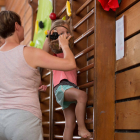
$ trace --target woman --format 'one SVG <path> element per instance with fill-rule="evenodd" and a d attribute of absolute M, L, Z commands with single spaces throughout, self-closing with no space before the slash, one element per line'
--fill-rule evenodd
<path fill-rule="evenodd" d="M 40 75 L 36 67 L 40 67 L 57 70 L 65 70 L 63 71 L 71 70 L 76 68 L 75 60 L 73 55 L 68 46 L 68 40 L 71 38 L 66 39 L 66 35 L 59 36 L 59 43 L 64 53 L 64 58 L 58 58 L 49 54 L 42 50 L 36 48 L 24 46 L 19 44 L 24 40 L 24 30 L 21 24 L 20 16 L 11 11 L 2 11 L 0 14 L 0 36 L 5 39 L 5 43 L 0 49 L 0 68 L 1 66 L 0 73 L 0 140 L 39 140 L 43 140 L 41 118 L 42 118 L 41 113 L 40 106 L 38 98 L 38 88 L 40 84 Z"/>
<path fill-rule="evenodd" d="M 1 36 L 0 39 L 0 48 L 5 42 L 5 41 Z"/>

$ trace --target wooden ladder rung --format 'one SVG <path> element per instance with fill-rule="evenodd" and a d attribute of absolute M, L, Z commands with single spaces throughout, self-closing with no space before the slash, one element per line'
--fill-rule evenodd
<path fill-rule="evenodd" d="M 58 111 L 62 110 L 62 107 L 59 107 L 54 109 L 56 110 L 54 111 Z"/>
<path fill-rule="evenodd" d="M 28 0 L 28 2 L 31 6 L 32 7 L 34 12 L 37 12 L 38 10 L 38 0 Z"/>
<path fill-rule="evenodd" d="M 87 106 L 93 105 L 94 104 L 93 100 L 88 100 L 87 102 Z"/>
<path fill-rule="evenodd" d="M 59 135 L 54 135 L 54 138 L 59 139 L 63 139 L 63 136 Z"/>
<path fill-rule="evenodd" d="M 49 136 L 49 134 L 43 134 L 43 138 L 44 137 L 48 138 Z"/>
<path fill-rule="evenodd" d="M 51 123 L 49 122 L 42 122 L 42 125 L 49 125 Z"/>
<path fill-rule="evenodd" d="M 89 5 L 93 0 L 86 0 L 86 2 L 76 11 L 76 15 L 77 15 Z"/>
<path fill-rule="evenodd" d="M 74 41 L 74 45 L 75 44 L 77 43 L 86 37 L 94 32 L 94 26 L 92 27 L 79 37 Z"/>
<path fill-rule="evenodd" d="M 92 9 L 86 16 L 81 19 L 78 23 L 73 26 L 73 30 L 75 30 L 77 28 L 84 22 L 94 13 L 94 9 Z"/>
<path fill-rule="evenodd" d="M 63 139 L 63 136 L 61 135 L 54 135 L 54 138 L 57 139 Z M 73 139 L 77 139 L 76 140 L 78 139 L 85 140 L 83 139 L 79 136 L 73 136 Z M 89 138 L 91 139 L 87 139 L 89 140 L 93 140 L 93 138 Z"/>
<path fill-rule="evenodd" d="M 36 9 L 36 14 L 38 11 L 38 6 Z"/>
<path fill-rule="evenodd" d="M 51 74 L 51 71 L 48 72 L 42 76 L 42 79 L 46 77 Z"/>
<path fill-rule="evenodd" d="M 79 89 L 83 89 L 88 88 L 94 85 L 94 81 L 90 82 L 89 82 L 80 86 L 79 85 Z"/>
<path fill-rule="evenodd" d="M 63 14 L 66 9 L 66 4 L 58 14 L 57 17 L 58 18 Z"/>
<path fill-rule="evenodd" d="M 68 18 L 67 22 L 70 23 L 70 16 L 69 19 Z"/>
<path fill-rule="evenodd" d="M 28 0 L 28 1 L 29 4 L 33 4 L 37 6 L 38 6 L 38 1 L 36 0 Z"/>
<path fill-rule="evenodd" d="M 75 54 L 75 59 L 81 58 L 80 57 L 94 49 L 94 44 L 90 46 L 76 55 Z"/>
<path fill-rule="evenodd" d="M 92 63 L 90 64 L 87 66 L 86 66 L 83 68 L 79 70 L 78 70 L 77 74 L 80 74 L 84 72 L 89 70 L 90 69 L 94 67 L 94 64 Z"/>
<path fill-rule="evenodd" d="M 64 125 L 65 123 L 65 121 L 57 121 L 53 123 L 56 125 Z M 86 119 L 85 122 L 87 124 L 93 123 L 93 120 L 91 119 Z M 44 124 L 49 124 L 49 122 L 43 122 L 45 123 L 41 123 L 43 124 L 46 125 Z M 76 122 L 77 124 L 77 119 Z"/>
<path fill-rule="evenodd" d="M 42 110 L 42 113 L 46 113 L 50 112 L 50 109 L 45 109 L 47 110 Z"/>
<path fill-rule="evenodd" d="M 93 119 L 86 119 L 85 122 L 86 124 L 90 124 L 93 123 Z"/>
<path fill-rule="evenodd" d="M 60 125 L 65 124 L 65 121 L 57 121 L 53 123 L 56 125 Z"/>
<path fill-rule="evenodd" d="M 42 99 L 41 102 L 43 102 L 50 99 L 50 97 L 46 97 Z"/>
<path fill-rule="evenodd" d="M 48 84 L 47 87 L 50 87 L 51 85 L 52 84 Z"/>

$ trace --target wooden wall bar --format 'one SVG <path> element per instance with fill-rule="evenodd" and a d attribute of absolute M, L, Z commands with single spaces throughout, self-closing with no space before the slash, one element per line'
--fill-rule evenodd
<path fill-rule="evenodd" d="M 94 41 L 95 39 L 95 67 L 94 72 L 95 70 L 94 77 L 94 139 L 97 140 L 114 140 L 114 136 L 115 110 L 115 105 L 114 101 L 115 97 L 115 13 L 112 11 L 107 12 L 103 10 L 98 0 L 95 0 L 95 15 L 96 15 L 94 23 L 95 23 L 95 33 L 94 31 L 95 36 Z"/>
<path fill-rule="evenodd" d="M 118 129 L 123 130 L 123 129 L 126 130 L 140 130 L 140 98 L 139 100 L 135 100 L 131 101 L 121 102 L 116 104 L 116 124 L 115 129 L 120 130 Z"/>
<path fill-rule="evenodd" d="M 116 61 L 116 86 L 115 90 L 116 94 L 115 98 L 116 106 L 115 129 L 115 140 L 139 140 L 140 138 L 140 110 L 139 112 L 140 104 L 140 87 L 139 83 L 140 79 L 140 58 L 139 60 L 140 53 L 139 55 L 140 49 L 140 19 L 140 1 L 138 0 L 131 0 L 127 1 L 123 0 L 120 6 L 120 9 L 117 10 L 116 15 L 116 19 L 118 19 L 124 15 L 124 31 L 125 35 L 124 40 L 125 40 L 124 49 L 124 57 L 121 59 Z"/>
<path fill-rule="evenodd" d="M 125 38 L 131 37 L 129 36 L 136 34 L 134 33 L 140 32 L 140 25 L 139 27 L 140 19 L 140 2 L 137 3 L 131 7 L 116 18 L 118 19 L 124 15 L 124 28 L 125 28 L 124 32 Z M 133 28 L 132 26 L 133 24 Z"/>
<path fill-rule="evenodd" d="M 75 39 L 74 44 L 75 44 L 73 50 L 77 64 L 77 65 L 80 69 L 78 75 L 78 84 L 79 88 L 87 92 L 88 96 L 88 99 L 86 113 L 86 120 L 85 120 L 87 128 L 91 131 L 93 131 L 93 83 L 94 85 L 93 78 L 93 67 L 94 69 L 93 57 L 89 60 L 89 56 L 93 56 L 94 55 L 94 50 L 93 52 L 94 46 L 94 38 L 93 34 L 94 30 L 93 24 L 94 26 L 93 20 L 89 20 L 89 18 L 92 19 L 94 18 L 93 13 L 94 15 L 93 5 L 93 1 L 91 0 L 87 2 L 84 1 L 86 0 L 75 0 L 77 1 L 70 0 L 71 4 L 72 11 L 72 15 L 69 19 L 67 16 L 67 20 L 68 18 L 71 26 L 72 26 L 74 38 Z M 64 125 L 65 123 L 64 118 L 61 107 L 56 103 L 55 98 L 54 100 L 54 105 L 55 109 L 54 114 L 54 138 L 57 139 L 63 139 L 63 135 Z M 65 7 L 66 1 L 62 1 L 61 6 L 58 1 L 54 0 L 54 10 L 57 15 L 57 17 L 61 18 L 65 15 L 66 15 Z M 81 139 L 78 135 L 77 125 L 76 127 L 73 139 Z M 88 12 L 89 6 L 88 8 L 89 5 L 91 9 Z M 88 45 L 88 37 L 90 42 Z M 88 56 L 88 53 L 92 55 Z M 88 76 L 90 77 L 92 78 L 88 78 Z M 90 73 L 88 72 L 91 71 Z"/>
<path fill-rule="evenodd" d="M 119 14 L 124 12 L 124 11 L 128 9 L 139 1 L 140 0 L 122 0 L 120 6 L 116 11 L 116 14 L 119 15 Z"/>
<path fill-rule="evenodd" d="M 1 7 L 5 7 L 6 3 L 5 0 L 0 0 L 0 10 L 1 12 Z"/>
<path fill-rule="evenodd" d="M 33 37 L 32 30 L 33 30 L 32 27 L 33 22 L 32 20 L 33 12 L 32 14 L 32 9 L 29 4 L 28 1 L 29 0 L 5 0 L 6 4 L 6 10 L 10 10 L 15 12 L 20 15 L 23 27 L 24 27 L 24 41 L 20 44 L 29 45 L 30 40 L 32 40 L 32 35 Z"/>
<path fill-rule="evenodd" d="M 132 66 L 134 66 L 138 64 L 139 64 L 140 60 L 140 46 L 139 48 L 140 42 L 140 33 L 136 35 L 129 39 L 130 40 L 125 41 L 125 57 L 116 62 L 116 71 L 118 71 L 128 68 Z"/>
<path fill-rule="evenodd" d="M 3 6 L 5 6 L 5 0 L 0 0 L 0 7 Z"/>
<path fill-rule="evenodd" d="M 115 136 L 115 140 L 140 140 L 140 133 L 116 133 Z"/>
<path fill-rule="evenodd" d="M 140 81 L 139 83 L 140 79 L 140 67 L 138 67 L 133 69 L 117 74 L 116 77 L 116 100 L 127 99 L 127 98 L 138 97 L 140 96 Z"/>

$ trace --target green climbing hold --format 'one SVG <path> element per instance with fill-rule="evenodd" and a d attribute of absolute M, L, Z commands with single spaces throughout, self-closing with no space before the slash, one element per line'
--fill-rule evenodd
<path fill-rule="evenodd" d="M 62 20 L 66 20 L 66 14 L 63 18 L 62 16 Z"/>

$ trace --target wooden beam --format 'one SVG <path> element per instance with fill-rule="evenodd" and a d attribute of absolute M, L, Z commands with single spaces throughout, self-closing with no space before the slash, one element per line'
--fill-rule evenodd
<path fill-rule="evenodd" d="M 140 99 L 136 100 L 128 101 L 124 102 L 116 103 L 116 118 L 115 125 L 116 123 L 115 129 L 122 130 L 138 130 L 139 132 L 140 128 L 140 108 L 139 110 L 140 106 Z"/>
<path fill-rule="evenodd" d="M 94 26 L 95 44 L 94 49 L 95 55 L 94 59 L 95 63 L 94 76 L 95 74 L 94 81 L 94 140 L 114 140 L 115 114 L 115 12 L 111 11 L 104 11 L 101 5 L 98 0 L 95 0 L 95 13 L 94 18 L 95 16 L 94 22 L 95 22 Z"/>
<path fill-rule="evenodd" d="M 140 79 L 140 67 L 136 67 L 138 68 L 134 68 L 130 70 L 117 74 L 116 75 L 116 84 L 115 88 L 116 86 L 115 92 L 116 90 L 116 100 L 127 99 L 127 98 L 140 97 L 140 81 L 139 83 Z"/>
<path fill-rule="evenodd" d="M 116 71 L 119 71 L 133 66 L 138 65 L 140 61 L 140 56 L 139 58 L 140 54 L 140 46 L 139 48 L 140 44 L 140 34 L 138 34 L 128 40 L 124 42 L 124 48 L 125 46 L 124 50 L 125 48 L 124 57 L 121 59 L 116 61 Z"/>
<path fill-rule="evenodd" d="M 120 19 L 124 14 L 124 28 L 125 26 L 124 31 L 124 35 L 125 39 L 127 39 L 132 36 L 140 32 L 140 25 L 139 27 L 140 19 L 140 7 L 139 9 L 140 5 L 140 1 L 134 5 L 130 8 L 117 17 L 116 16 L 116 20 Z M 133 24 L 133 28 L 132 26 Z"/>
<path fill-rule="evenodd" d="M 88 0 L 76 11 L 76 15 L 77 15 L 87 7 L 93 0 Z"/>
<path fill-rule="evenodd" d="M 0 7 L 3 6 L 5 6 L 5 0 L 0 0 Z"/>
<path fill-rule="evenodd" d="M 115 133 L 115 140 L 140 140 L 140 133 Z"/>

